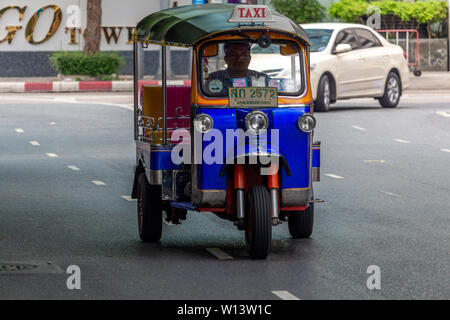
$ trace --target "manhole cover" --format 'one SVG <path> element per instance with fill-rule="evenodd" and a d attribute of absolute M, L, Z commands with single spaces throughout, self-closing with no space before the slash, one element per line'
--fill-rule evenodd
<path fill-rule="evenodd" d="M 38 261 L 32 260 L 34 261 L 0 261 L 0 275 L 23 274 L 35 274 L 56 273 L 61 273 L 64 271 L 56 265 L 49 261 Z"/>
<path fill-rule="evenodd" d="M 0 272 L 10 272 L 17 271 L 32 270 L 37 268 L 37 266 L 36 265 L 28 264 L 0 264 Z"/>

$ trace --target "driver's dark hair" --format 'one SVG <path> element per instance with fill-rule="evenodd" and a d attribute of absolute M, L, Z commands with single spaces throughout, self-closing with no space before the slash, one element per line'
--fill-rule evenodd
<path fill-rule="evenodd" d="M 247 41 L 229 41 L 231 42 L 226 42 L 224 45 L 224 49 L 225 57 L 227 54 L 228 49 L 229 51 L 230 46 L 234 45 L 247 46 L 247 47 L 250 52 L 251 47 L 251 44 Z"/>

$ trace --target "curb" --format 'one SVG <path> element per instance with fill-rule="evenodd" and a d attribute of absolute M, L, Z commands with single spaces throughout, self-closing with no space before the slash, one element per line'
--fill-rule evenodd
<path fill-rule="evenodd" d="M 22 93 L 45 92 L 128 92 L 133 91 L 133 81 L 81 81 L 77 82 L 71 81 L 53 81 L 51 82 L 0 82 L 0 93 Z M 139 81 L 139 86 L 156 86 L 161 85 L 161 81 L 155 80 L 151 80 L 149 81 Z M 169 85 L 191 85 L 191 80 L 173 80 L 166 83 Z"/>

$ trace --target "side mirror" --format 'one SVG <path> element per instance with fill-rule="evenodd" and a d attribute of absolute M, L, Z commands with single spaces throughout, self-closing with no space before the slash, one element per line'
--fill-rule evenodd
<path fill-rule="evenodd" d="M 207 44 L 203 49 L 203 56 L 206 57 L 213 57 L 218 55 L 218 45 L 217 43 L 213 43 L 211 44 Z"/>
<path fill-rule="evenodd" d="M 340 53 L 348 52 L 352 50 L 352 48 L 350 44 L 338 44 L 335 49 L 335 52 L 339 54 Z"/>

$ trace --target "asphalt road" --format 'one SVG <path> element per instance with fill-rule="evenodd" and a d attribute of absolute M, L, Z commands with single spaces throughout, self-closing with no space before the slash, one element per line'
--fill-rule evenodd
<path fill-rule="evenodd" d="M 140 242 L 137 231 L 136 202 L 127 200 L 132 188 L 135 149 L 132 134 L 131 97 L 122 94 L 86 95 L 50 94 L 0 95 L 0 271 L 0 299 L 274 299 L 287 298 L 310 299 L 450 299 L 450 169 L 450 92 L 430 93 L 408 92 L 397 109 L 381 109 L 375 101 L 367 99 L 340 102 L 326 114 L 316 114 L 318 121 L 315 140 L 322 140 L 321 182 L 315 184 L 315 196 L 326 201 L 315 206 L 315 226 L 311 240 L 291 240 L 285 223 L 274 229 L 272 252 L 265 261 L 250 261 L 244 246 L 244 234 L 228 222 L 208 213 L 190 213 L 181 226 L 164 225 L 161 244 L 145 244 Z M 65 270 L 72 265 L 80 266 L 81 273 L 81 290 L 69 290 L 65 284 L 69 276 Z M 379 266 L 381 289 L 368 290 L 366 283 L 371 274 L 366 271 L 372 265 Z M 28 264 L 40 265 L 35 269 L 4 272 L 13 265 L 22 266 Z M 218 259 L 207 248 L 217 248 L 231 259 Z"/>

